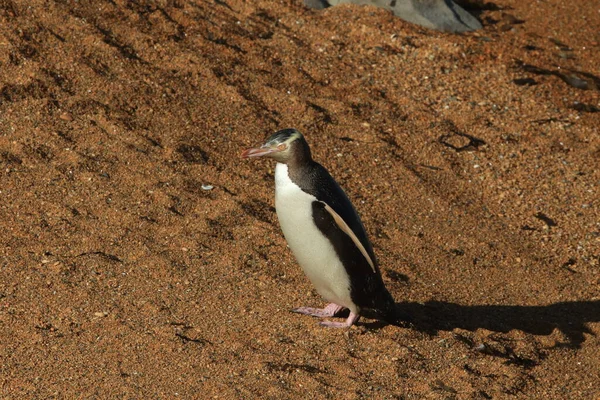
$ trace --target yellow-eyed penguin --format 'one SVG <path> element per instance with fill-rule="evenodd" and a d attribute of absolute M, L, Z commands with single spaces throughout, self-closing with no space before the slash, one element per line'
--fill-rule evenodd
<path fill-rule="evenodd" d="M 332 317 L 345 308 L 351 312 L 345 322 L 322 321 L 321 325 L 332 327 L 349 327 L 357 322 L 363 309 L 373 309 L 386 321 L 395 324 L 398 319 L 393 298 L 385 287 L 372 247 L 359 216 L 345 193 L 325 168 L 312 159 L 310 149 L 303 135 L 295 129 L 285 129 L 274 133 L 261 147 L 244 150 L 242 158 L 266 156 L 277 161 L 275 172 L 275 200 L 276 212 L 284 235 L 296 259 L 320 295 L 331 304 L 322 309 L 303 307 L 297 308 L 292 311 L 321 318 Z"/>

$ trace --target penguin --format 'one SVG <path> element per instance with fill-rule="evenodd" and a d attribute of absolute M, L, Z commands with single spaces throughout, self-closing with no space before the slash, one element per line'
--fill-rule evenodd
<path fill-rule="evenodd" d="M 317 291 L 329 304 L 323 308 L 299 307 L 291 311 L 320 318 L 334 317 L 345 309 L 349 309 L 349 315 L 344 323 L 324 319 L 320 324 L 329 327 L 348 328 L 357 322 L 364 310 L 374 310 L 380 318 L 389 323 L 396 324 L 399 318 L 393 297 L 386 288 L 371 244 L 358 214 L 345 192 L 324 167 L 312 158 L 309 146 L 303 135 L 297 129 L 282 129 L 271 135 L 261 147 L 244 150 L 241 158 L 269 157 L 277 162 L 275 170 L 275 208 L 281 228 L 288 244 L 298 263 Z"/>

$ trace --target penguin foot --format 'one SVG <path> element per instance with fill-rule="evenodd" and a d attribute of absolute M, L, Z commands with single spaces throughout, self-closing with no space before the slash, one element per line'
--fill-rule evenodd
<path fill-rule="evenodd" d="M 339 312 L 345 308 L 334 303 L 330 303 L 323 309 L 307 307 L 301 307 L 293 309 L 292 312 L 300 313 L 301 314 L 308 315 L 321 318 L 332 317 L 336 315 Z"/>
<path fill-rule="evenodd" d="M 320 322 L 320 325 L 328 327 L 341 328 L 348 328 L 350 327 L 359 320 L 360 316 L 359 314 L 355 314 L 351 312 L 349 316 L 345 322 L 324 321 Z"/>

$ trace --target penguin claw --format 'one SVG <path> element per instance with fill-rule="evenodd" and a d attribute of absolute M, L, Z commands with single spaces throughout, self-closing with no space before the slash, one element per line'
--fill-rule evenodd
<path fill-rule="evenodd" d="M 292 312 L 308 315 L 320 318 L 332 317 L 345 308 L 334 303 L 330 303 L 323 309 L 307 307 L 301 307 L 293 309 Z"/>
<path fill-rule="evenodd" d="M 349 325 L 345 322 L 338 322 L 326 320 L 327 321 L 322 321 L 318 324 L 325 327 L 336 328 L 347 328 L 351 326 L 352 325 Z"/>
<path fill-rule="evenodd" d="M 360 316 L 359 314 L 355 314 L 351 312 L 349 316 L 345 322 L 336 322 L 327 320 L 325 321 L 321 321 L 320 324 L 321 326 L 337 328 L 348 328 L 352 326 L 353 324 L 359 320 Z"/>
<path fill-rule="evenodd" d="M 292 312 L 308 315 L 320 318 L 334 317 L 338 313 L 345 308 L 334 303 L 330 303 L 323 309 L 307 307 L 301 307 L 293 309 Z M 321 326 L 339 328 L 347 328 L 351 326 L 359 320 L 360 316 L 361 315 L 351 312 L 345 322 L 337 322 L 326 320 L 319 323 Z"/>

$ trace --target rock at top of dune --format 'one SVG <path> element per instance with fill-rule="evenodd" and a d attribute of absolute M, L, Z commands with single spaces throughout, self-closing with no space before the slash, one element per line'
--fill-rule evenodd
<path fill-rule="evenodd" d="M 310 8 L 321 9 L 340 4 L 347 3 L 363 5 L 371 5 L 389 10 L 396 16 L 406 21 L 428 28 L 442 31 L 455 32 L 461 32 L 477 30 L 482 27 L 481 23 L 473 16 L 451 0 L 327 0 L 304 0 L 304 4 Z"/>

